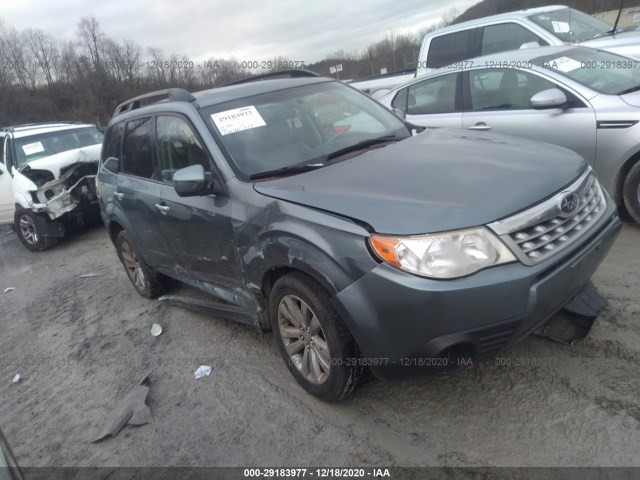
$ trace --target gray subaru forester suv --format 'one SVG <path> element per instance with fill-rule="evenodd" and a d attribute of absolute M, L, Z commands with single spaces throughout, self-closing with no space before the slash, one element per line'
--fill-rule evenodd
<path fill-rule="evenodd" d="M 420 130 L 404 122 L 365 95 L 335 80 L 299 72 L 260 78 L 194 94 L 178 88 L 137 97 L 120 104 L 107 128 L 97 180 L 103 220 L 132 284 L 140 294 L 151 299 L 165 294 L 173 278 L 211 294 L 211 301 L 166 294 L 160 299 L 273 331 L 279 350 L 293 376 L 307 391 L 327 401 L 348 397 L 369 368 L 378 378 L 406 377 L 425 370 L 453 372 L 476 356 L 492 355 L 545 325 L 554 314 L 569 305 L 588 303 L 594 292 L 588 280 L 605 257 L 621 227 L 614 204 L 581 156 L 559 147 L 509 137 L 439 129 Z"/>

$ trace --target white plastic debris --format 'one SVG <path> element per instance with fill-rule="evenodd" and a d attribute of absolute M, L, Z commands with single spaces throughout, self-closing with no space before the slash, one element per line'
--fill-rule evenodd
<path fill-rule="evenodd" d="M 79 278 L 88 278 L 99 277 L 105 275 L 102 273 L 90 273 L 81 275 L 80 276 Z"/>
<path fill-rule="evenodd" d="M 21 376 L 19 373 L 15 375 L 12 381 L 14 382 L 12 383 L 19 383 L 21 380 Z"/>
<path fill-rule="evenodd" d="M 11 292 L 15 290 L 15 288 L 13 287 L 9 287 L 4 290 L 4 292 L 5 294 Z"/>
<path fill-rule="evenodd" d="M 162 332 L 163 331 L 161 326 L 160 325 L 156 323 L 157 324 L 153 324 L 151 328 L 151 335 L 155 337 L 159 336 Z"/>
<path fill-rule="evenodd" d="M 194 374 L 196 379 L 199 379 L 210 375 L 212 371 L 212 367 L 211 366 L 201 365 L 195 372 Z"/>

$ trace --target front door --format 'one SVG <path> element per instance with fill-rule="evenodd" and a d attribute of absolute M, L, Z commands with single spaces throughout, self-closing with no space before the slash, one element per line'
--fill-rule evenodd
<path fill-rule="evenodd" d="M 8 166 L 7 166 L 5 150 L 9 148 L 9 144 L 7 136 L 0 134 L 0 224 L 8 224 L 13 222 L 15 205 L 12 192 L 11 183 L 11 177 Z"/>
<path fill-rule="evenodd" d="M 227 197 L 210 195 L 186 197 L 179 197 L 172 185 L 172 177 L 176 170 L 196 164 L 202 165 L 210 178 L 212 174 L 212 161 L 201 139 L 187 119 L 177 115 L 161 115 L 156 118 L 156 145 L 161 175 L 164 184 L 161 190 L 160 221 L 164 235 L 171 248 L 178 269 L 186 273 L 190 277 L 228 288 L 242 286 L 242 274 L 231 218 L 231 203 Z"/>
<path fill-rule="evenodd" d="M 596 145 L 596 123 L 595 112 L 590 106 L 564 87 L 531 72 L 508 68 L 472 69 L 465 80 L 469 89 L 464 89 L 470 98 L 465 98 L 465 111 L 462 118 L 464 128 L 476 131 L 488 131 L 520 137 L 558 145 L 575 151 L 593 165 L 595 161 Z M 530 98 L 537 93 L 552 88 L 559 88 L 566 94 L 570 103 L 568 108 L 534 109 L 530 107 Z"/>

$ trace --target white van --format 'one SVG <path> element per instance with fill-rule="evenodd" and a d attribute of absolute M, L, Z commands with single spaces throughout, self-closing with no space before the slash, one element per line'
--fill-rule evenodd
<path fill-rule="evenodd" d="M 500 14 L 449 26 L 427 34 L 422 43 L 416 70 L 416 77 L 421 75 L 432 69 L 453 65 L 478 57 L 518 49 L 549 45 L 562 45 L 573 43 L 609 51 L 640 60 L 640 30 L 618 30 L 604 22 L 580 11 L 559 5 L 555 5 Z"/>

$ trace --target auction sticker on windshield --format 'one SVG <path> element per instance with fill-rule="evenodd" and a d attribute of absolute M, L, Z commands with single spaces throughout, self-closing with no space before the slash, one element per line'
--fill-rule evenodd
<path fill-rule="evenodd" d="M 31 155 L 38 153 L 44 152 L 45 150 L 41 142 L 38 141 L 33 143 L 27 144 L 21 147 L 23 148 L 24 154 L 28 156 Z"/>
<path fill-rule="evenodd" d="M 213 114 L 212 113 L 211 117 L 222 136 L 229 134 L 259 127 L 266 126 L 266 123 L 254 106 L 248 106 Z"/>
<path fill-rule="evenodd" d="M 581 68 L 581 62 L 567 57 L 562 57 L 549 61 L 547 65 L 551 68 L 565 73 Z"/>

